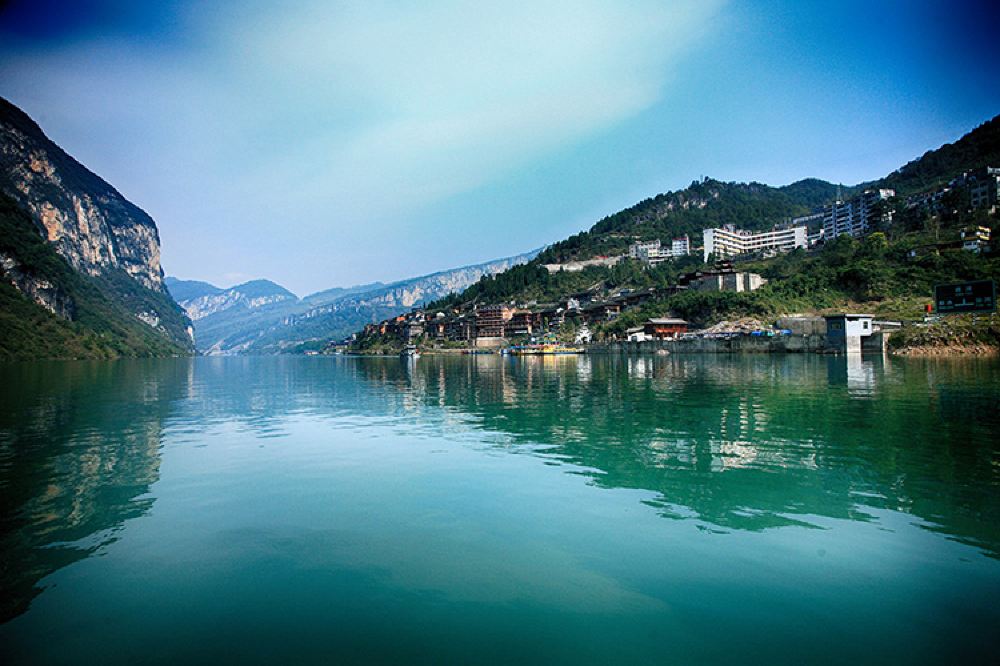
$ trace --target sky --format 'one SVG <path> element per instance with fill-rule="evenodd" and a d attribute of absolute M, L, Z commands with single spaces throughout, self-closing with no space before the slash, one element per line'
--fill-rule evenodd
<path fill-rule="evenodd" d="M 225 286 L 268 277 L 300 295 L 336 286 L 400 279 L 516 254 L 560 240 L 639 200 L 709 177 L 781 185 L 810 176 L 850 184 L 880 177 L 1000 113 L 1000 40 L 994 39 L 1000 8 L 995 2 L 780 1 L 478 2 L 183 1 L 150 3 L 127 0 L 0 0 L 0 93 L 30 114 L 54 141 L 153 216 L 160 231 L 165 273 Z"/>

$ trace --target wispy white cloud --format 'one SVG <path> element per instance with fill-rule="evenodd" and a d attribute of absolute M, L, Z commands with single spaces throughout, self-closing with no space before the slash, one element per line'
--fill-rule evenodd
<path fill-rule="evenodd" d="M 584 140 L 640 113 L 664 96 L 674 65 L 687 47 L 709 29 L 721 2 L 564 2 L 411 4 L 300 2 L 287 5 L 237 5 L 207 13 L 201 2 L 179 13 L 180 30 L 157 41 L 122 37 L 83 39 L 58 49 L 12 54 L 0 71 L 31 110 L 44 110 L 66 134 L 83 134 L 77 144 L 89 161 L 128 193 L 139 192 L 158 215 L 165 237 L 175 244 L 185 242 L 194 231 L 235 244 L 251 235 L 256 241 L 284 233 L 288 217 L 305 233 L 362 232 L 375 241 L 398 231 L 384 221 L 485 184 L 565 146 Z M 336 247 L 313 247 L 313 252 L 337 253 Z"/>
<path fill-rule="evenodd" d="M 600 131 L 649 107 L 662 96 L 672 60 L 705 29 L 718 6 L 711 2 L 633 4 L 573 2 L 531 4 L 523 11 L 512 11 L 507 5 L 480 3 L 450 4 L 418 9 L 379 6 L 335 12 L 326 12 L 323 5 L 308 6 L 273 23 L 254 25 L 247 34 L 237 34 L 228 54 L 238 53 L 237 44 L 254 44 L 250 70 L 301 103 L 301 117 L 316 128 L 331 128 L 282 142 L 278 157 L 289 180 L 324 192 L 359 215 L 378 214 L 387 204 L 404 209 L 466 190 L 553 149 Z"/>

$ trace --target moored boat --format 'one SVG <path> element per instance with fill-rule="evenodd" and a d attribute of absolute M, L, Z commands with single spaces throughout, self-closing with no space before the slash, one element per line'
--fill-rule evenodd
<path fill-rule="evenodd" d="M 558 343 L 547 343 L 543 344 L 535 344 L 512 346 L 509 352 L 512 355 L 522 356 L 533 355 L 568 355 L 585 353 L 582 348 L 569 346 Z"/>

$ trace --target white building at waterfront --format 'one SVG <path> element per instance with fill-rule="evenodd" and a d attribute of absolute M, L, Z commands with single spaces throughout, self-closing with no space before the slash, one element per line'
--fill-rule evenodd
<path fill-rule="evenodd" d="M 703 233 L 704 245 L 704 260 L 708 261 L 710 254 L 719 259 L 754 252 L 781 253 L 808 246 L 808 234 L 806 226 L 798 226 L 758 233 L 737 229 L 731 225 L 727 225 L 723 228 L 705 229 Z"/>

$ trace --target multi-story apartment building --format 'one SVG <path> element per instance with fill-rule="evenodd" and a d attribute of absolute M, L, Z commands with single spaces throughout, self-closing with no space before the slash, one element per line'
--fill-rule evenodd
<path fill-rule="evenodd" d="M 658 258 L 661 250 L 661 241 L 657 239 L 648 241 L 639 241 L 631 244 L 629 248 L 629 258 L 634 260 L 647 261 L 651 258 Z"/>
<path fill-rule="evenodd" d="M 1000 168 L 992 167 L 985 167 L 969 175 L 966 181 L 968 185 L 970 197 L 970 204 L 972 208 L 990 208 L 1000 204 Z"/>
<path fill-rule="evenodd" d="M 541 318 L 540 314 L 526 309 L 514 310 L 510 319 L 505 325 L 505 336 L 522 335 L 529 335 L 540 328 L 540 322 Z"/>
<path fill-rule="evenodd" d="M 777 227 L 784 229 L 804 226 L 807 230 L 807 241 L 809 248 L 822 241 L 824 237 L 823 225 L 824 217 L 824 212 L 817 212 L 806 215 L 792 218 Z"/>
<path fill-rule="evenodd" d="M 475 310 L 476 326 L 476 337 L 503 337 L 505 334 L 505 328 L 508 321 L 512 318 L 514 311 L 512 307 L 506 304 L 500 304 L 496 305 L 488 305 L 480 306 Z"/>
<path fill-rule="evenodd" d="M 806 226 L 793 227 L 758 233 L 737 229 L 730 224 L 722 228 L 705 229 L 703 233 L 704 243 L 704 260 L 708 261 L 711 254 L 718 259 L 754 252 L 787 252 L 800 247 L 804 248 L 808 246 L 808 235 Z"/>
<path fill-rule="evenodd" d="M 639 241 L 631 244 L 629 248 L 629 258 L 651 265 L 655 265 L 669 259 L 682 257 L 690 254 L 690 242 L 687 235 L 673 239 L 669 248 L 664 247 L 659 239 L 647 241 Z"/>
<path fill-rule="evenodd" d="M 879 202 L 884 201 L 895 195 L 895 191 L 890 189 L 865 190 L 861 195 L 847 201 L 837 200 L 824 206 L 823 235 L 827 240 L 846 235 L 857 238 L 863 237 L 881 224 L 891 222 L 892 212 L 879 206 Z"/>

